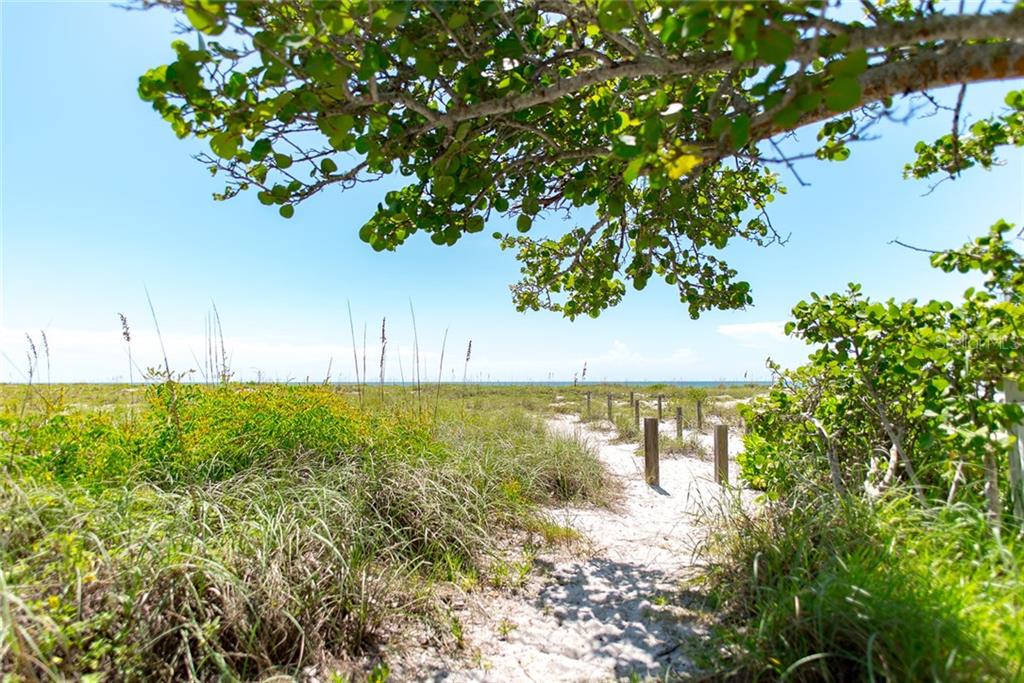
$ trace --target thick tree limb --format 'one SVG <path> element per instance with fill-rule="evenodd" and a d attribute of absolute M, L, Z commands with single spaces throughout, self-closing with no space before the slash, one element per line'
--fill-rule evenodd
<path fill-rule="evenodd" d="M 961 83 L 974 83 L 1024 77 L 1024 42 L 961 45 L 941 53 L 926 53 L 913 58 L 869 68 L 860 78 L 862 97 L 860 101 L 845 111 L 850 111 L 895 95 L 908 94 Z M 831 118 L 841 113 L 822 106 L 804 115 L 795 125 L 784 126 L 772 121 L 769 116 L 763 116 L 752 124 L 752 136 L 756 139 L 764 139 L 780 133 Z"/>
<path fill-rule="evenodd" d="M 451 126 L 465 120 L 511 113 L 549 103 L 588 87 L 620 79 L 651 77 L 682 76 L 727 69 L 735 65 L 733 54 L 728 51 L 685 59 L 668 59 L 650 55 L 639 55 L 636 60 L 598 68 L 521 95 L 511 96 L 453 109 L 424 126 L 421 133 L 442 126 Z M 902 24 L 889 24 L 850 31 L 848 50 L 900 47 L 915 42 L 981 40 L 1024 40 L 1024 11 L 1016 11 L 1009 14 L 937 16 Z M 980 70 L 977 78 L 968 79 L 972 82 L 997 78 L 995 64 L 985 65 L 976 61 L 971 63 Z M 790 58 L 798 61 L 812 56 L 816 47 L 809 38 L 798 46 Z M 1002 68 L 1004 78 L 1024 74 L 1024 64 L 1013 61 Z M 935 65 L 944 72 L 952 71 L 954 57 Z M 943 85 L 958 81 L 943 80 Z M 994 48 L 994 45 L 972 46 Z M 914 91 L 927 88 L 907 88 Z M 762 66 L 757 61 L 752 66 Z"/>

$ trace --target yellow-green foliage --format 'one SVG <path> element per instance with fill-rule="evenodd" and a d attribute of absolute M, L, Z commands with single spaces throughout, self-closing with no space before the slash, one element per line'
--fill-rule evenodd
<path fill-rule="evenodd" d="M 13 470 L 20 475 L 51 478 L 62 483 L 106 485 L 136 478 L 168 484 L 194 484 L 219 480 L 252 466 L 257 460 L 303 451 L 331 454 L 387 452 L 392 455 L 430 452 L 439 446 L 432 441 L 426 424 L 413 415 L 381 412 L 361 412 L 341 394 L 320 386 L 208 386 L 168 383 L 149 387 L 143 404 L 121 410 L 93 411 L 65 408 L 59 400 L 45 410 L 2 414 L 0 424 L 13 435 L 3 448 Z"/>

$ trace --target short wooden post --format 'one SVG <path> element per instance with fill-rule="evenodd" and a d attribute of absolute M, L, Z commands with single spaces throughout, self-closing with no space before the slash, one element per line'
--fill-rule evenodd
<path fill-rule="evenodd" d="M 677 406 L 675 420 L 676 418 L 676 439 L 682 439 L 683 431 L 683 425 L 682 408 Z"/>
<path fill-rule="evenodd" d="M 647 484 L 653 486 L 660 486 L 660 480 L 659 462 L 658 445 L 658 429 L 659 423 L 657 419 L 652 417 L 644 419 L 644 430 L 645 446 L 644 450 L 645 456 L 645 479 Z"/>
<path fill-rule="evenodd" d="M 590 418 L 591 416 L 591 391 L 586 392 L 587 412 L 587 417 Z"/>
<path fill-rule="evenodd" d="M 610 393 L 607 397 L 607 413 L 609 422 L 613 422 L 613 413 L 612 400 L 612 396 Z"/>
<path fill-rule="evenodd" d="M 635 420 L 637 430 L 639 430 L 641 426 L 640 413 L 640 400 L 633 401 Z"/>
<path fill-rule="evenodd" d="M 714 462 L 715 482 L 723 485 L 728 484 L 729 479 L 728 464 L 728 426 L 723 424 L 714 425 Z"/>
<path fill-rule="evenodd" d="M 658 419 L 661 420 L 663 419 L 663 396 L 659 395 L 657 398 L 658 415 Z"/>
<path fill-rule="evenodd" d="M 635 399 L 634 391 L 630 391 L 630 403 L 631 405 L 634 403 Z"/>
<path fill-rule="evenodd" d="M 700 400 L 696 400 L 696 423 L 698 431 L 702 431 L 702 404 Z"/>

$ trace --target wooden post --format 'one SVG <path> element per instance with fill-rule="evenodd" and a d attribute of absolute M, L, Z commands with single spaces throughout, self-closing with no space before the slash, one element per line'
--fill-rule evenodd
<path fill-rule="evenodd" d="M 591 416 L 591 392 L 587 390 L 586 394 L 587 410 L 587 414 L 588 420 Z"/>
<path fill-rule="evenodd" d="M 636 427 L 639 432 L 641 426 L 640 413 L 640 402 L 641 401 L 637 400 L 633 402 L 635 418 Z"/>
<path fill-rule="evenodd" d="M 630 403 L 631 405 L 634 403 L 635 399 L 634 391 L 630 391 Z"/>
<path fill-rule="evenodd" d="M 659 423 L 656 418 L 645 418 L 644 422 L 645 464 L 645 479 L 647 484 L 653 486 L 660 486 L 660 481 L 658 445 L 658 429 Z"/>
<path fill-rule="evenodd" d="M 612 396 L 610 393 L 607 397 L 607 410 L 608 418 L 609 422 L 613 422 L 613 413 L 612 400 Z"/>
<path fill-rule="evenodd" d="M 715 482 L 723 485 L 728 484 L 729 479 L 728 466 L 728 426 L 723 424 L 718 424 L 714 426 L 714 462 Z"/>
<path fill-rule="evenodd" d="M 698 431 L 702 431 L 702 405 L 700 400 L 696 400 L 696 423 Z"/>
<path fill-rule="evenodd" d="M 683 433 L 683 425 L 682 408 L 677 406 L 676 411 L 676 438 L 681 440 Z"/>
<path fill-rule="evenodd" d="M 1014 515 L 1020 524 L 1024 524 L 1024 424 L 1018 424 L 1012 429 L 1016 442 L 1010 454 L 1010 465 L 1009 469 L 1011 494 Z M 1004 384 L 1004 400 L 1008 403 L 1024 403 L 1024 393 L 1018 383 L 1007 380 Z"/>
<path fill-rule="evenodd" d="M 659 421 L 663 419 L 663 396 L 660 394 L 657 398 L 658 413 L 658 417 Z"/>

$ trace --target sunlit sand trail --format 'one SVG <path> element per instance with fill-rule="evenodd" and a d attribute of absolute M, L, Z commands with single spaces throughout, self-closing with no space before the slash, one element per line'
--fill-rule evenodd
<path fill-rule="evenodd" d="M 636 455 L 636 443 L 611 444 L 614 432 L 601 432 L 577 421 L 575 417 L 565 416 L 549 421 L 551 430 L 580 436 L 590 442 L 622 491 L 620 500 L 611 508 L 561 508 L 548 510 L 553 520 L 577 530 L 586 538 L 583 547 L 557 556 L 543 556 L 537 560 L 538 576 L 519 594 L 469 598 L 465 610 L 467 660 L 419 672 L 420 679 L 459 681 L 598 681 L 638 675 L 643 678 L 693 670 L 685 643 L 703 632 L 701 616 L 684 582 L 700 571 L 693 551 L 705 535 L 698 514 L 712 507 L 722 490 L 713 480 L 712 462 L 690 457 L 661 459 L 659 488 L 648 486 L 643 479 L 643 458 Z M 730 455 L 738 451 L 742 442 L 736 434 L 730 440 Z M 711 434 L 698 435 L 710 448 Z M 675 429 L 667 420 L 660 430 Z M 737 477 L 734 464 L 731 479 Z"/>

